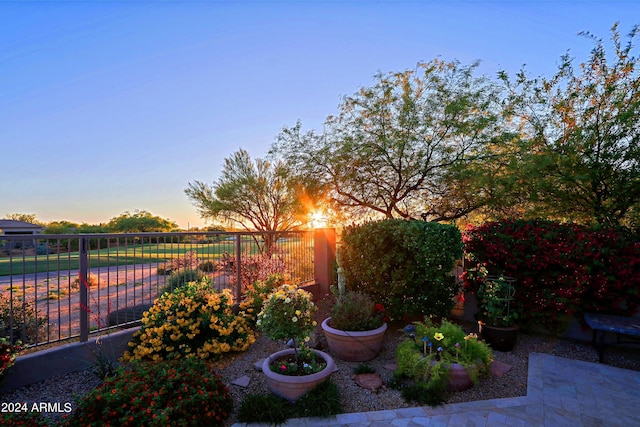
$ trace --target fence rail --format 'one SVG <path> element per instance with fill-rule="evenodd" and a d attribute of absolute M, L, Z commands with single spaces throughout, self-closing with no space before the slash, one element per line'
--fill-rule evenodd
<path fill-rule="evenodd" d="M 291 231 L 272 234 L 231 232 L 130 233 L 122 234 L 38 235 L 0 235 L 0 334 L 13 342 L 21 341 L 29 346 L 37 346 L 79 338 L 82 342 L 88 340 L 89 335 L 110 329 L 128 326 L 165 291 L 184 281 L 183 277 L 208 276 L 217 290 L 230 289 L 236 302 L 240 301 L 245 286 L 261 274 L 282 271 L 298 284 L 314 282 L 314 236 L 312 231 Z M 271 250 L 264 251 L 265 242 L 276 241 Z"/>

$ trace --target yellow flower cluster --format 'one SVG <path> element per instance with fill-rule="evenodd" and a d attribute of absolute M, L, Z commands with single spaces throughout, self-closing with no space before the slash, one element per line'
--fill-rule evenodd
<path fill-rule="evenodd" d="M 144 314 L 141 328 L 134 336 L 129 345 L 130 349 L 123 356 L 124 362 L 136 359 L 160 360 L 178 356 L 189 357 L 197 357 L 205 359 L 231 351 L 245 351 L 255 340 L 255 336 L 245 316 L 233 314 L 231 308 L 232 296 L 230 291 L 216 292 L 207 280 L 200 283 L 190 283 L 158 298 L 148 312 Z"/>
<path fill-rule="evenodd" d="M 304 341 L 314 328 L 316 323 L 313 319 L 313 314 L 316 308 L 312 300 L 312 295 L 308 292 L 293 285 L 287 284 L 283 284 L 272 292 L 266 300 L 258 316 L 257 324 L 271 339 L 294 339 L 300 343 Z"/>

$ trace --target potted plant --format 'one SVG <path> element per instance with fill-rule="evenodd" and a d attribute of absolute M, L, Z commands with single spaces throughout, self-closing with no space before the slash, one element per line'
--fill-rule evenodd
<path fill-rule="evenodd" d="M 381 304 L 375 304 L 368 295 L 355 291 L 347 291 L 340 293 L 332 288 L 336 301 L 331 310 L 331 316 L 324 320 L 321 325 L 327 340 L 331 353 L 341 360 L 361 362 L 371 360 L 377 356 L 382 347 L 387 326 L 384 308 Z"/>
<path fill-rule="evenodd" d="M 519 327 L 514 323 L 517 319 L 517 313 L 511 306 L 515 293 L 515 288 L 513 284 L 516 280 L 515 278 L 503 275 L 494 276 L 490 275 L 485 275 L 478 288 L 477 294 L 479 311 L 479 329 L 481 338 L 488 343 L 494 350 L 503 351 L 510 351 L 514 348 L 517 341 Z"/>
<path fill-rule="evenodd" d="M 445 320 L 439 325 L 434 324 L 427 318 L 424 322 L 416 322 L 404 328 L 404 332 L 408 334 L 408 339 L 399 344 L 396 350 L 396 357 L 398 365 L 397 376 L 407 378 L 425 385 L 430 392 L 461 391 L 471 388 L 481 375 L 488 372 L 492 361 L 492 351 L 486 343 L 478 340 L 476 334 L 466 334 L 459 326 Z"/>
<path fill-rule="evenodd" d="M 293 347 L 270 355 L 264 362 L 262 368 L 263 372 L 267 377 L 268 386 L 273 393 L 293 402 L 322 382 L 326 380 L 335 369 L 335 364 L 332 358 L 326 353 L 306 347 L 310 334 L 314 329 L 317 323 L 313 320 L 313 314 L 316 309 L 310 293 L 289 284 L 283 284 L 270 293 L 265 301 L 256 321 L 257 326 L 270 338 L 276 340 L 290 340 L 294 343 Z"/>

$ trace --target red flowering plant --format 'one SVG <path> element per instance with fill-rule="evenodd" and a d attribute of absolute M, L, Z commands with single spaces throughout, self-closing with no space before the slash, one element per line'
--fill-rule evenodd
<path fill-rule="evenodd" d="M 637 234 L 626 228 L 592 228 L 575 224 L 564 224 L 543 220 L 505 220 L 468 227 L 463 236 L 467 257 L 477 265 L 462 274 L 467 290 L 477 291 L 482 282 L 481 271 L 486 270 L 489 274 L 511 276 L 518 279 L 518 288 L 512 307 L 520 313 L 519 323 L 538 323 L 555 332 L 562 332 L 571 316 L 584 312 L 608 312 L 624 315 L 632 315 L 640 305 L 640 294 L 636 286 L 640 281 L 640 246 L 637 242 Z"/>
<path fill-rule="evenodd" d="M 333 287 L 332 289 L 336 300 L 331 311 L 331 327 L 346 331 L 366 331 L 376 329 L 382 326 L 385 322 L 389 320 L 385 313 L 385 309 L 383 305 L 379 303 L 374 303 L 370 296 L 364 293 L 357 291 L 347 291 L 340 295 Z"/>
<path fill-rule="evenodd" d="M 167 361 L 145 362 L 137 362 L 121 369 L 118 375 L 109 379 L 86 395 L 80 402 L 78 407 L 68 421 L 67 427 L 110 426 L 195 426 L 223 426 L 233 407 L 233 403 L 230 393 L 220 377 L 211 371 L 203 360 L 186 357 Z"/>
<path fill-rule="evenodd" d="M 22 347 L 19 343 L 15 345 L 11 344 L 5 337 L 0 337 L 0 380 L 2 380 L 7 370 L 13 365 L 16 358 L 18 354 L 22 349 Z"/>

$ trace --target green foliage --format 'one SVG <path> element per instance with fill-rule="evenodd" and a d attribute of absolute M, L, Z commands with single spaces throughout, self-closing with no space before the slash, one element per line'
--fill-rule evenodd
<path fill-rule="evenodd" d="M 0 381 L 2 380 L 6 372 L 14 363 L 15 359 L 22 348 L 22 345 L 17 345 L 11 344 L 5 337 L 0 337 Z"/>
<path fill-rule="evenodd" d="M 354 375 L 360 374 L 364 374 L 375 373 L 375 369 L 369 365 L 365 363 L 361 363 L 355 367 L 353 371 Z"/>
<path fill-rule="evenodd" d="M 265 281 L 259 280 L 248 286 L 240 304 L 240 310 L 251 323 L 255 323 L 258 314 L 261 310 L 265 301 L 274 289 L 284 284 L 284 277 L 280 274 L 270 274 Z"/>
<path fill-rule="evenodd" d="M 204 277 L 204 273 L 200 270 L 187 268 L 180 268 L 180 269 L 172 271 L 169 277 L 166 282 L 163 292 L 170 292 L 188 283 L 193 282 L 197 282 L 201 281 Z"/>
<path fill-rule="evenodd" d="M 313 417 L 327 417 L 343 412 L 338 386 L 331 379 L 327 379 L 312 390 L 293 403 L 272 394 L 250 394 L 245 397 L 238 411 L 238 421 L 245 423 L 267 423 L 271 425 L 277 425 L 284 424 L 288 418 Z"/>
<path fill-rule="evenodd" d="M 313 298 L 310 293 L 294 285 L 283 284 L 271 292 L 264 304 L 262 310 L 258 315 L 257 326 L 270 338 L 276 340 L 286 340 L 293 339 L 298 345 L 307 341 L 310 333 L 315 329 L 316 324 L 313 315 L 317 308 L 313 302 Z"/>
<path fill-rule="evenodd" d="M 41 415 L 39 412 L 34 412 L 30 411 L 31 407 L 27 406 L 24 411 L 18 412 L 4 412 L 0 413 L 0 424 L 4 427 L 53 427 L 52 423 Z M 30 404 L 24 403 L 25 406 Z"/>
<path fill-rule="evenodd" d="M 85 396 L 68 422 L 68 427 L 83 426 L 126 425 L 163 426 L 223 426 L 233 407 L 233 402 L 229 392 L 220 377 L 210 371 L 203 361 L 186 358 L 178 360 L 146 363 L 142 362 L 134 363 L 119 372 L 117 376 L 108 380 Z"/>
<path fill-rule="evenodd" d="M 112 232 L 120 232 L 124 233 L 135 232 L 167 232 L 175 230 L 179 227 L 175 222 L 155 216 L 148 212 L 143 210 L 144 211 L 137 211 L 133 214 L 127 211 L 117 217 L 112 218 L 107 225 L 108 229 Z"/>
<path fill-rule="evenodd" d="M 608 53 L 604 41 L 588 33 L 582 33 L 593 40 L 594 46 L 587 60 L 576 66 L 573 57 L 567 54 L 562 57 L 556 73 L 550 78 L 529 78 L 523 70 L 510 80 L 503 72 L 502 77 L 509 91 L 508 110 L 515 116 L 512 123 L 520 125 L 515 130 L 522 138 L 513 151 L 502 163 L 509 166 L 499 175 L 511 180 L 513 184 L 513 194 L 524 195 L 528 205 L 527 217 L 542 217 L 588 224 L 597 223 L 603 226 L 614 226 L 629 223 L 640 206 L 640 146 L 637 142 L 640 134 L 636 118 L 640 116 L 640 75 L 633 43 L 638 34 L 640 27 L 634 26 L 628 36 L 628 43 L 622 44 L 617 23 L 611 29 L 611 49 Z"/>
<path fill-rule="evenodd" d="M 383 325 L 384 310 L 376 310 L 376 305 L 371 298 L 367 294 L 356 291 L 348 291 L 343 295 L 335 295 L 337 292 L 334 293 L 336 300 L 331 309 L 331 327 L 345 331 L 366 331 L 378 328 Z"/>
<path fill-rule="evenodd" d="M 511 308 L 515 295 L 514 278 L 502 275 L 496 276 L 485 275 L 483 280 L 478 289 L 477 296 L 477 302 L 480 313 L 480 319 L 491 325 L 501 327 L 511 327 L 518 317 L 518 313 Z"/>
<path fill-rule="evenodd" d="M 209 281 L 204 279 L 199 283 L 190 283 L 178 288 L 172 293 L 166 293 L 157 299 L 149 311 L 144 313 L 141 329 L 135 333 L 129 345 L 130 349 L 123 356 L 124 361 L 135 360 L 159 360 L 179 357 L 207 359 L 230 351 L 245 351 L 255 340 L 254 333 L 244 316 L 233 314 L 231 306 L 233 300 L 230 290 L 225 290 L 220 293 L 212 289 Z"/>
<path fill-rule="evenodd" d="M 244 423 L 266 423 L 277 426 L 285 423 L 291 415 L 292 411 L 291 404 L 285 399 L 273 394 L 257 394 L 253 393 L 246 396 L 241 404 L 237 414 L 238 421 Z"/>
<path fill-rule="evenodd" d="M 398 365 L 397 374 L 422 382 L 441 381 L 446 382 L 451 364 L 457 363 L 464 367 L 473 381 L 477 381 L 480 375 L 487 373 L 493 358 L 493 353 L 489 346 L 472 334 L 467 335 L 458 325 L 445 321 L 437 326 L 428 321 L 423 322 L 416 322 L 414 332 L 396 348 L 396 358 Z"/>
<path fill-rule="evenodd" d="M 203 218 L 220 220 L 237 225 L 246 230 L 273 231 L 282 231 L 291 229 L 300 224 L 298 216 L 302 211 L 303 207 L 298 198 L 298 193 L 290 175 L 287 164 L 281 161 L 273 163 L 262 159 L 252 160 L 246 150 L 240 149 L 225 160 L 221 176 L 212 186 L 199 180 L 189 184 L 185 192 Z M 264 242 L 260 244 L 261 251 L 269 252 L 275 241 L 272 234 L 263 234 Z"/>
<path fill-rule="evenodd" d="M 20 341 L 25 344 L 34 344 L 38 341 L 42 341 L 46 334 L 46 326 L 48 322 L 48 317 L 39 313 L 36 309 L 33 302 L 20 299 L 16 297 L 10 298 L 0 294 L 0 336 L 12 341 L 13 345 Z"/>
<path fill-rule="evenodd" d="M 458 288 L 451 273 L 456 261 L 462 257 L 462 242 L 459 230 L 453 226 L 421 221 L 385 220 L 356 226 L 346 227 L 343 233 L 341 251 L 341 262 L 344 269 L 348 287 L 353 290 L 358 290 L 370 295 L 374 300 L 383 304 L 392 316 L 397 317 L 404 315 L 431 315 L 443 317 L 447 316 L 453 307 Z"/>
<path fill-rule="evenodd" d="M 403 383 L 401 387 L 401 394 L 404 400 L 417 403 L 421 405 L 438 406 L 444 404 L 446 400 L 446 381 L 432 381 L 427 383 L 419 381 L 410 381 L 407 383 Z"/>
<path fill-rule="evenodd" d="M 465 173 L 466 167 L 478 161 L 484 146 L 500 133 L 498 126 L 500 106 L 496 86 L 486 79 L 475 75 L 478 63 L 465 66 L 456 61 L 447 62 L 436 59 L 426 63 L 420 63 L 412 70 L 376 75 L 374 85 L 360 88 L 354 95 L 345 98 L 337 114 L 327 117 L 322 133 L 302 133 L 300 124 L 282 131 L 272 152 L 283 156 L 299 177 L 299 181 L 312 193 L 323 193 L 325 199 L 338 211 L 377 218 L 427 219 L 437 221 L 459 218 L 483 204 L 486 193 L 478 190 L 472 175 Z"/>
<path fill-rule="evenodd" d="M 506 220 L 498 222 L 488 222 L 478 227 L 470 227 L 465 231 L 464 240 L 468 256 L 478 263 L 477 267 L 464 273 L 465 286 L 475 292 L 483 282 L 477 270 L 485 270 L 492 274 L 503 274 L 517 278 L 513 308 L 518 314 L 518 321 L 521 326 L 528 323 L 542 325 L 555 332 L 562 332 L 572 316 L 584 312 L 600 312 L 630 316 L 640 307 L 640 296 L 637 286 L 640 281 L 640 250 L 637 233 L 625 228 L 611 228 L 591 227 L 540 220 Z"/>

